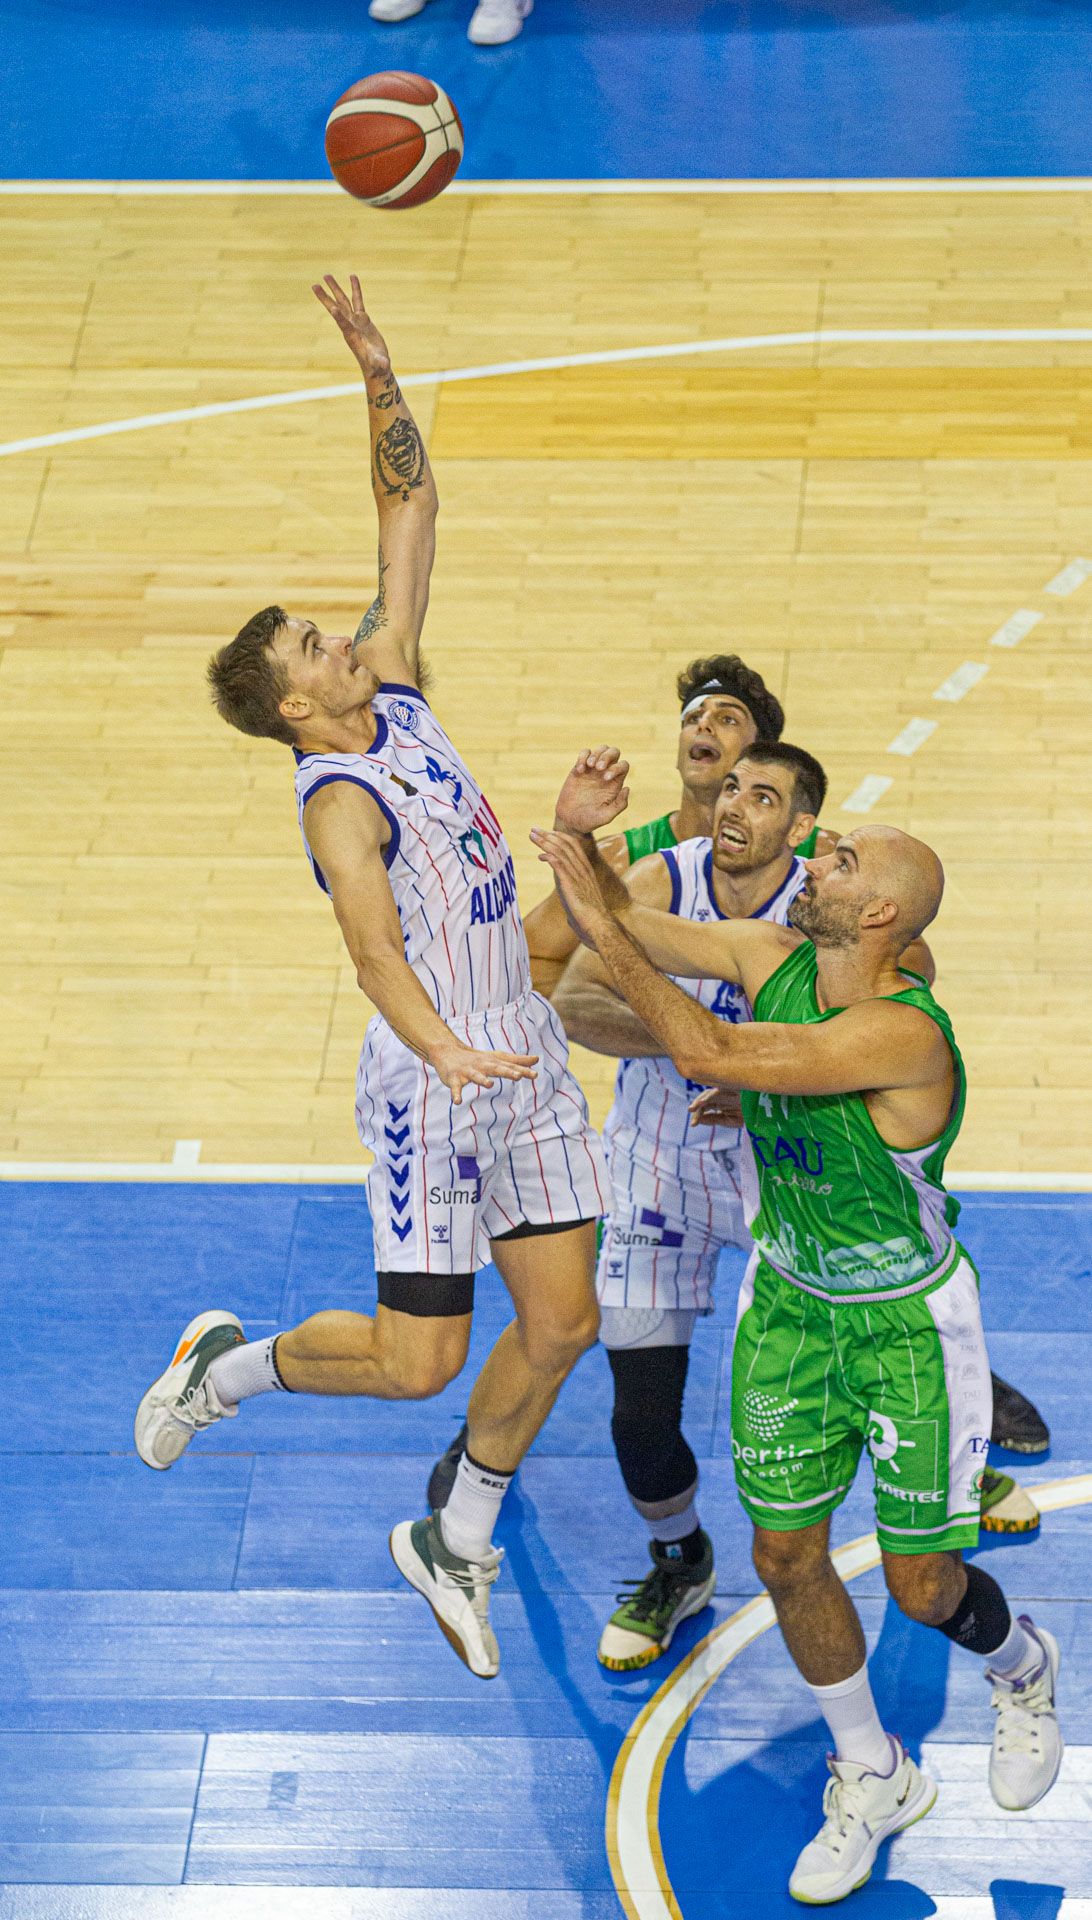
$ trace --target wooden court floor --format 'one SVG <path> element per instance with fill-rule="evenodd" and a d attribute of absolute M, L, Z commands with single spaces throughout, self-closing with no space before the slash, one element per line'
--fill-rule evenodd
<path fill-rule="evenodd" d="M 1088 342 L 877 337 L 517 374 L 416 391 L 442 494 L 441 542 L 427 636 L 438 710 L 483 778 L 513 842 L 526 904 L 541 888 L 527 836 L 580 744 L 613 736 L 634 759 L 634 820 L 673 802 L 674 672 L 697 652 L 737 649 L 768 677 L 788 707 L 788 735 L 820 754 L 831 776 L 830 822 L 850 825 L 842 804 L 868 775 L 892 782 L 871 813 L 929 838 L 947 863 L 950 891 L 935 935 L 942 989 L 970 1063 L 972 1096 L 956 1167 L 1045 1173 L 1086 1170 L 1092 1054 L 1087 1025 L 1092 919 L 1087 882 L 1090 581 L 1067 594 L 1043 591 L 1065 566 L 1092 553 L 1092 385 Z M 6 936 L 0 961 L 0 1160 L 165 1161 L 187 1139 L 208 1163 L 352 1162 L 352 1079 L 366 1010 L 299 849 L 288 753 L 229 734 L 205 704 L 203 661 L 257 607 L 273 600 L 350 631 L 375 584 L 363 407 L 347 398 L 279 409 L 238 413 L 0 457 L 0 684 L 6 723 L 0 875 Z M 349 380 L 352 363 L 307 289 L 321 270 L 359 271 L 402 373 L 615 349 L 826 330 L 1066 329 L 1092 326 L 1092 201 L 1081 193 L 453 196 L 412 215 L 371 215 L 342 197 L 0 196 L 1 440 Z M 934 694 L 966 662 L 989 670 L 958 702 Z M 600 1117 L 610 1078 L 605 1061 L 578 1061 Z M 912 756 L 888 748 L 913 719 L 938 722 Z M 1011 648 L 990 640 L 1019 611 L 1041 616 Z"/>

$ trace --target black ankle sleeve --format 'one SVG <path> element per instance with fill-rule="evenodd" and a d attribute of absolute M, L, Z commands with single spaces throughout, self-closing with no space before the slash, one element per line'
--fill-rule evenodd
<path fill-rule="evenodd" d="M 1003 1644 L 1012 1623 L 1012 1616 L 1003 1591 L 992 1577 L 975 1564 L 968 1564 L 966 1568 L 968 1583 L 964 1597 L 951 1617 L 939 1625 L 939 1630 L 958 1645 L 978 1655 L 988 1656 Z"/>

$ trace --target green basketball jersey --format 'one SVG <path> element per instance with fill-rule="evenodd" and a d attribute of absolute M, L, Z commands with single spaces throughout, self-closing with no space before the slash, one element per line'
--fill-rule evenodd
<path fill-rule="evenodd" d="M 752 1233 L 768 1264 L 795 1284 L 832 1301 L 913 1293 L 939 1279 L 959 1253 L 952 1235 L 960 1207 L 942 1185 L 945 1158 L 959 1130 L 965 1105 L 965 1072 L 948 1017 L 923 982 L 889 997 L 927 1012 L 944 1033 L 956 1066 L 956 1090 L 948 1122 L 937 1140 L 917 1150 L 900 1150 L 883 1143 L 860 1094 L 799 1096 L 742 1093 L 743 1111 L 754 1151 L 757 1180 L 757 1209 L 750 1221 Z M 816 996 L 817 955 L 808 941 L 793 952 L 763 986 L 755 1003 L 755 1020 L 805 1024 L 822 1022 L 840 1010 L 820 1011 Z"/>
<path fill-rule="evenodd" d="M 625 830 L 624 835 L 631 864 L 652 853 L 674 848 L 678 843 L 671 825 L 670 813 L 643 825 Z M 798 856 L 805 859 L 813 857 L 819 830 L 818 825 L 795 850 Z"/>
<path fill-rule="evenodd" d="M 671 813 L 643 825 L 624 830 L 624 838 L 627 846 L 630 865 L 650 854 L 674 848 L 678 843 L 671 825 Z"/>

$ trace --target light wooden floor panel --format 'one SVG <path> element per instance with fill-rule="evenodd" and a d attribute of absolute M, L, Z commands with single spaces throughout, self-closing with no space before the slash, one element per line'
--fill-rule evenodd
<path fill-rule="evenodd" d="M 1086 1026 L 1092 917 L 1082 873 L 1088 804 L 1090 583 L 1065 600 L 1042 593 L 1062 564 L 1092 550 L 1092 385 L 1087 348 L 1068 343 L 872 342 L 539 373 L 415 391 L 444 502 L 429 638 L 439 709 L 481 775 L 514 843 L 525 901 L 540 888 L 525 829 L 543 817 L 570 754 L 588 738 L 614 735 L 633 757 L 635 819 L 674 799 L 672 675 L 695 652 L 738 647 L 786 700 L 790 735 L 820 753 L 832 778 L 830 819 L 865 774 L 894 780 L 876 813 L 932 839 L 949 867 L 949 897 L 935 935 L 944 992 L 969 1058 L 973 1091 L 958 1166 L 1067 1171 L 1086 1169 L 1092 1057 Z M 177 1139 L 200 1139 L 205 1161 L 352 1161 L 352 1077 L 365 1010 L 299 850 L 287 754 L 227 733 L 205 704 L 206 655 L 256 607 L 275 598 L 345 631 L 371 595 L 374 541 L 360 405 L 335 399 L 177 425 L 0 460 L 0 693 L 7 716 L 0 882 L 7 938 L 0 967 L 0 1159 L 168 1159 Z M 0 438 L 19 438 L 130 416 L 349 380 L 352 368 L 307 287 L 320 270 L 358 267 L 403 372 L 649 344 L 836 328 L 1048 328 L 1092 325 L 1092 196 L 1070 195 L 462 197 L 389 221 L 337 199 L 0 198 Z M 939 683 L 968 659 L 990 672 L 958 705 L 933 700 Z M 1044 616 L 1014 651 L 987 645 L 1004 620 L 1025 606 Z M 915 715 L 940 724 L 911 760 L 886 749 Z M 579 1064 L 601 1116 L 610 1071 L 584 1055 Z"/>

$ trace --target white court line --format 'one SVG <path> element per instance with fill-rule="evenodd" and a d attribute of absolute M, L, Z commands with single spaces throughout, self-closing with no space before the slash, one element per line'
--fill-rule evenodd
<path fill-rule="evenodd" d="M 149 1162 L 0 1160 L 0 1182 L 112 1183 L 117 1182 L 152 1183 L 325 1184 L 363 1186 L 369 1163 L 362 1159 L 350 1164 L 282 1163 Z M 1092 1172 L 1047 1171 L 1033 1172 L 996 1170 L 960 1172 L 948 1169 L 946 1184 L 957 1192 L 981 1191 L 1092 1192 Z"/>
<path fill-rule="evenodd" d="M 893 784 L 892 777 L 869 775 L 864 778 L 843 803 L 843 811 L 854 813 L 867 813 Z"/>
<path fill-rule="evenodd" d="M 1023 608 L 1014 614 L 990 637 L 988 644 L 999 647 L 1010 649 L 1016 646 L 1044 617 L 1041 612 Z"/>
<path fill-rule="evenodd" d="M 202 1142 L 198 1140 L 179 1139 L 175 1142 L 172 1158 L 172 1166 L 191 1170 L 199 1164 Z"/>
<path fill-rule="evenodd" d="M 655 179 L 455 180 L 444 193 L 457 196 L 735 195 L 958 194 L 1092 192 L 1092 177 L 1036 177 L 1022 178 L 949 178 Z M 296 180 L 112 180 L 106 179 L 0 180 L 0 195 L 27 196 L 49 195 L 174 196 L 326 196 L 342 191 L 331 178 Z"/>
<path fill-rule="evenodd" d="M 989 671 L 988 666 L 972 662 L 966 662 L 957 669 L 934 691 L 933 699 L 955 703 L 962 699 Z"/>
<path fill-rule="evenodd" d="M 1092 561 L 1079 557 L 1067 565 L 1045 586 L 1044 592 L 1059 597 L 1066 597 L 1078 589 L 1092 574 Z"/>
<path fill-rule="evenodd" d="M 826 329 L 619 348 L 439 370 L 399 377 L 402 388 L 430 387 L 448 383 L 601 365 L 633 363 L 724 352 L 856 344 L 935 344 L 1092 343 L 1092 328 L 981 329 Z M 154 413 L 0 443 L 2 457 L 167 425 L 361 394 L 363 385 L 358 381 L 257 396 Z"/>
<path fill-rule="evenodd" d="M 668 1875 L 659 1836 L 659 1804 L 663 1771 L 673 1747 L 708 1691 L 730 1662 L 773 1624 L 775 1615 L 769 1597 L 764 1593 L 751 1600 L 712 1631 L 685 1657 L 638 1714 L 617 1755 L 608 1792 L 606 1839 L 613 1882 L 629 1920 L 677 1920 L 681 1910 Z M 1044 1513 L 1088 1504 L 1092 1499 L 1092 1474 L 1081 1474 L 1027 1488 Z M 874 1532 L 836 1549 L 830 1557 L 845 1583 L 880 1563 L 879 1547 Z M 930 1898 L 938 1913 L 947 1910 L 954 1920 L 965 1920 L 970 1907 L 985 1920 L 995 1912 L 993 1900 L 969 1901 L 962 1897 Z M 1063 1901 L 1057 1911 L 1068 1920 L 1084 1919 L 1092 1901 Z M 1087 1748 L 1078 1755 L 1077 1782 L 1084 1778 Z"/>
<path fill-rule="evenodd" d="M 888 753 L 909 757 L 919 749 L 932 735 L 937 729 L 939 722 L 915 717 L 908 722 L 887 748 Z"/>

